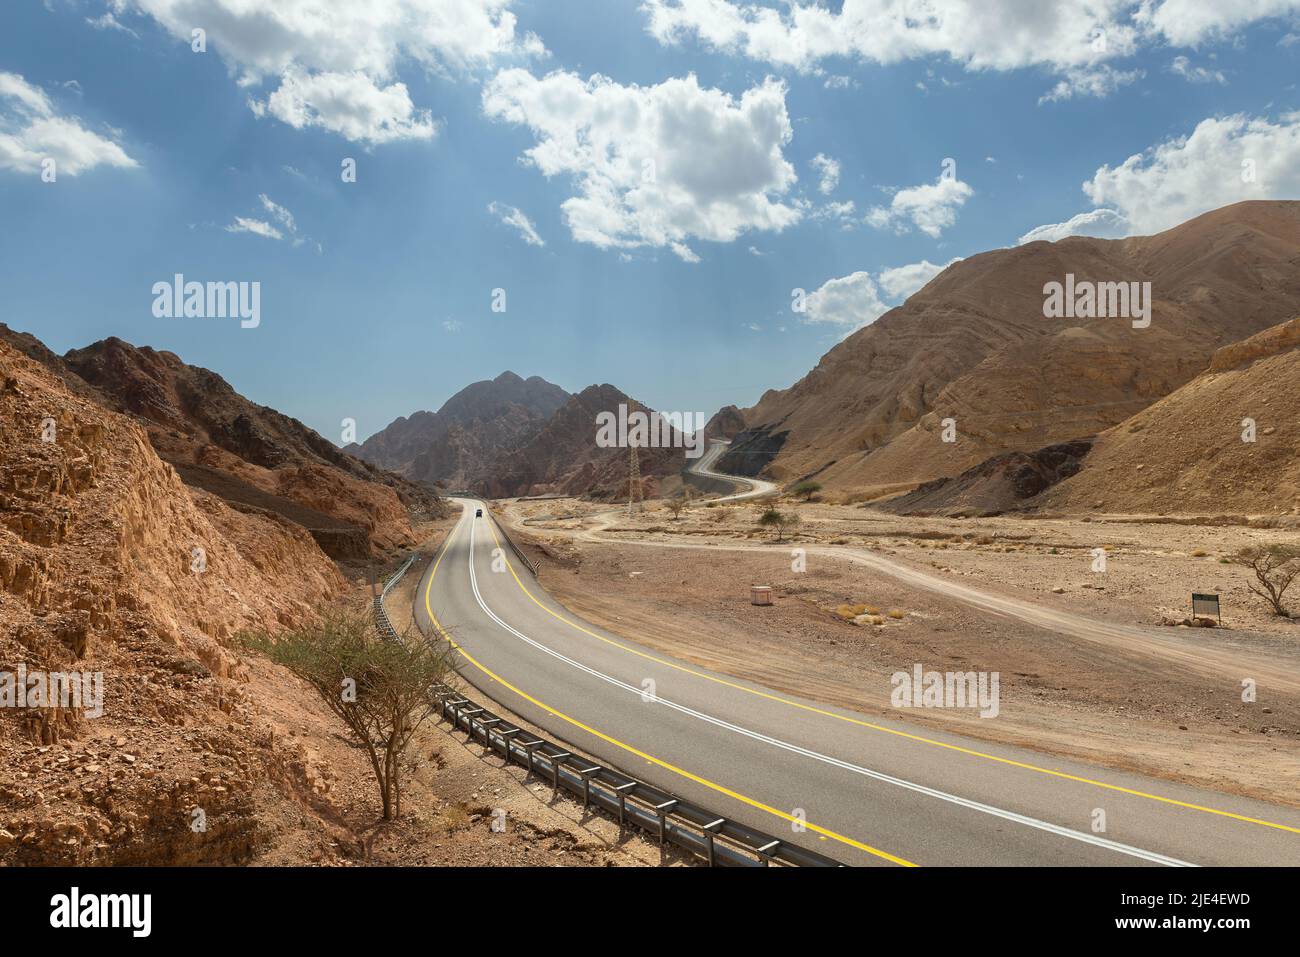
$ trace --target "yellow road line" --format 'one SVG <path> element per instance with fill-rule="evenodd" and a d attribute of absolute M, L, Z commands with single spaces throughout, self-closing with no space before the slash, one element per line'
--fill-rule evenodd
<path fill-rule="evenodd" d="M 549 608 L 528 590 L 507 559 L 507 566 L 520 589 L 537 605 L 556 619 L 584 634 L 629 653 L 664 666 L 759 697 L 840 721 L 1017 768 L 1175 806 L 1298 834 L 1299 828 L 1174 799 L 1005 758 L 843 715 L 729 681 L 644 652 L 591 631 Z M 488 522 L 494 541 L 500 546 L 493 525 Z"/>
<path fill-rule="evenodd" d="M 521 697 L 556 717 L 638 757 L 713 790 L 791 823 L 797 823 L 814 832 L 902 866 L 913 867 L 918 865 L 905 859 L 815 824 L 808 822 L 669 763 L 621 741 L 563 713 L 520 689 L 476 660 L 455 641 L 432 612 L 430 594 L 432 585 L 442 559 L 450 549 L 451 542 L 461 527 L 459 522 L 449 535 L 429 575 L 424 594 L 425 608 L 429 618 L 443 638 L 464 658 L 486 675 Z M 493 531 L 493 538 L 499 543 Z"/>

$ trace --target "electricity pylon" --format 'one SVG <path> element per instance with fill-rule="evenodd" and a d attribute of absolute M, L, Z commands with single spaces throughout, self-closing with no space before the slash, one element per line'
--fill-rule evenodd
<path fill-rule="evenodd" d="M 639 460 L 635 444 L 629 443 L 629 450 L 630 457 L 629 464 L 629 489 L 628 516 L 641 512 L 643 506 Z"/>

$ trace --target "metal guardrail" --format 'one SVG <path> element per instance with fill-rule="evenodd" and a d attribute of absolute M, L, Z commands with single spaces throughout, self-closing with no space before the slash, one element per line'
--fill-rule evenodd
<path fill-rule="evenodd" d="M 413 552 L 402 565 L 390 576 L 380 594 L 373 599 L 374 612 L 376 627 L 381 637 L 387 640 L 395 640 L 400 637 L 391 623 L 384 604 L 384 600 L 390 591 L 403 577 L 418 557 L 418 553 Z"/>
<path fill-rule="evenodd" d="M 496 516 L 492 509 L 480 494 L 465 490 L 456 490 L 442 493 L 448 498 L 459 497 L 479 501 L 486 513 L 494 522 L 514 554 L 535 578 L 537 576 L 538 564 L 523 553 L 507 531 L 503 523 Z"/>
<path fill-rule="evenodd" d="M 614 769 L 591 762 L 492 713 L 450 686 L 440 683 L 431 689 L 439 716 L 451 723 L 452 730 L 466 730 L 469 740 L 480 738 L 486 749 L 500 753 L 505 760 L 527 768 L 529 775 L 547 772 L 557 794 L 561 788 L 582 798 L 584 809 L 600 808 L 618 821 L 620 828 L 631 825 L 658 837 L 661 848 L 668 841 L 705 860 L 709 866 L 765 866 L 838 867 L 840 862 L 709 812 L 668 792 Z M 381 595 L 374 599 L 387 627 L 382 636 L 398 638 L 389 621 L 382 600 L 412 566 L 415 553 L 390 578 Z"/>
<path fill-rule="evenodd" d="M 533 576 L 537 577 L 538 564 L 525 555 L 510 535 L 503 524 L 485 503 L 488 513 L 515 555 L 525 566 Z"/>
<path fill-rule="evenodd" d="M 565 790 L 581 798 L 585 810 L 596 806 L 615 818 L 621 827 L 632 825 L 658 838 L 661 848 L 667 841 L 703 859 L 710 866 L 766 867 L 770 866 L 839 867 L 839 862 L 722 817 L 617 770 L 591 762 L 492 713 L 448 686 L 433 689 L 440 715 L 451 724 L 453 730 L 464 730 L 470 740 L 480 740 L 485 748 L 539 776 L 546 772 L 554 791 Z"/>

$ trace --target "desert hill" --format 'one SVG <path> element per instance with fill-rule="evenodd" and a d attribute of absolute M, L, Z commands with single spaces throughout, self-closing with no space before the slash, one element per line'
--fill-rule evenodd
<path fill-rule="evenodd" d="M 1118 424 L 1192 380 L 1207 367 L 1216 350 L 1265 330 L 1300 310 L 1300 201 L 1245 202 L 1216 210 L 1155 236 L 1110 240 L 1075 237 L 979 254 L 951 265 L 905 303 L 835 346 L 809 374 L 789 389 L 765 392 L 757 405 L 741 412 L 746 426 L 719 467 L 789 481 L 814 474 L 828 488 L 865 489 L 914 484 L 961 473 L 1003 452 L 1036 450 L 1096 434 Z M 1068 272 L 1079 282 L 1151 282 L 1151 326 L 1137 329 L 1125 318 L 1045 318 L 1044 284 L 1064 281 Z M 942 442 L 943 419 L 955 419 L 956 442 Z"/>
<path fill-rule="evenodd" d="M 1037 508 L 1067 511 L 1101 510 L 1156 514 L 1187 513 L 1214 515 L 1229 511 L 1255 515 L 1300 514 L 1300 319 L 1293 319 L 1216 351 L 1207 371 L 1128 420 L 1100 434 L 1078 473 L 1043 493 L 1031 503 Z M 1245 418 L 1255 422 L 1254 442 L 1243 441 Z"/>
<path fill-rule="evenodd" d="M 158 455 L 176 468 L 185 482 L 234 503 L 275 512 L 308 529 L 327 553 L 336 558 L 360 558 L 412 543 L 411 514 L 440 514 L 444 506 L 430 489 L 350 456 L 297 420 L 243 398 L 217 373 L 187 364 L 173 353 L 135 346 L 113 337 L 57 357 L 31 336 L 0 327 L 0 338 L 53 370 L 71 391 L 142 422 Z"/>

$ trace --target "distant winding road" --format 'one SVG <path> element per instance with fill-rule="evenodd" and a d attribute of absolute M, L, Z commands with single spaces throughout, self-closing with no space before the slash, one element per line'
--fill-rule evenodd
<path fill-rule="evenodd" d="M 775 492 L 778 488 L 776 483 L 763 480 L 732 475 L 715 471 L 713 467 L 729 447 L 730 441 L 710 440 L 709 447 L 701 457 L 688 467 L 688 471 L 703 476 L 727 483 L 738 489 L 736 493 L 717 498 L 716 501 L 733 501 L 759 497 Z"/>
<path fill-rule="evenodd" d="M 476 500 L 457 499 L 463 514 L 420 582 L 414 609 L 422 626 L 455 642 L 461 675 L 488 697 L 574 747 L 730 818 L 854 865 L 1300 865 L 1300 811 L 922 728 L 899 720 L 876 719 L 772 690 L 677 660 L 585 621 L 555 601 L 512 555 L 490 515 L 475 519 Z M 704 474 L 726 479 L 711 469 L 722 447 L 714 445 L 696 467 Z M 771 483 L 739 479 L 749 486 L 736 495 L 750 497 L 772 491 Z M 1093 831 L 1098 809 L 1105 814 L 1105 831 Z"/>

